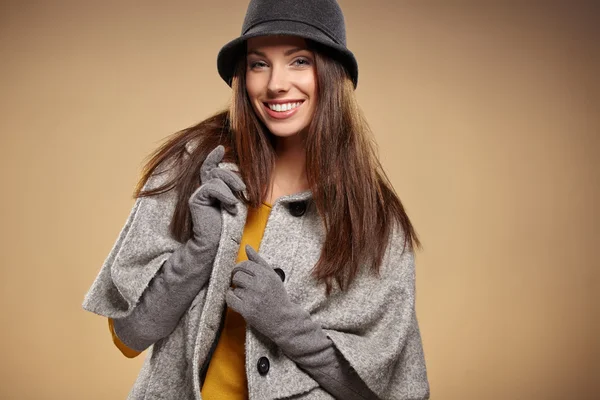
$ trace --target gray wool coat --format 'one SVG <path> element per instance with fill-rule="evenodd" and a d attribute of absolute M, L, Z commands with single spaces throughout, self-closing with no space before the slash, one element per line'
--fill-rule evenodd
<path fill-rule="evenodd" d="M 367 385 L 382 399 L 429 399 L 429 388 L 420 333 L 415 312 L 415 275 L 414 254 L 408 248 L 402 252 L 404 236 L 399 230 L 394 233 L 384 259 L 379 277 L 363 270 L 346 292 L 334 291 L 328 298 L 325 294 L 325 286 L 315 281 L 310 272 L 320 256 L 324 234 L 322 221 L 310 199 L 310 191 L 279 198 L 273 205 L 258 252 L 268 263 L 285 271 L 285 286 L 292 301 L 303 306 L 322 327 L 331 340 Z M 146 399 L 201 400 L 201 373 L 209 361 L 212 347 L 217 338 L 225 303 L 225 294 L 230 284 L 231 271 L 234 267 L 247 214 L 246 206 L 238 203 L 238 214 L 233 216 L 224 210 L 221 239 L 209 284 L 200 291 L 172 333 L 149 348 L 143 366 L 127 399 Z M 133 310 L 149 282 L 172 252 L 182 245 L 169 234 L 169 224 L 174 211 L 176 196 L 173 190 L 159 195 L 137 199 L 118 238 L 84 299 L 83 308 L 105 317 L 117 318 L 126 316 Z M 245 343 L 246 370 L 250 400 L 285 399 L 300 399 L 313 400 L 333 398 L 270 341 L 248 326 Z M 147 181 L 146 188 L 156 187 L 168 179 L 168 174 L 155 174 Z M 271 367 L 266 375 L 258 374 L 257 363 L 261 357 L 267 357 Z M 305 213 L 291 212 L 290 203 L 306 204 Z M 221 163 L 220 168 L 237 169 L 233 164 Z"/>

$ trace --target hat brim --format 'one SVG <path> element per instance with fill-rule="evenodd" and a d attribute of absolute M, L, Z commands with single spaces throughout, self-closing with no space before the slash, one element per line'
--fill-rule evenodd
<path fill-rule="evenodd" d="M 226 83 L 231 86 L 236 64 L 240 55 L 245 55 L 246 47 L 246 42 L 249 38 L 261 36 L 284 35 L 299 36 L 325 46 L 325 53 L 340 62 L 347 70 L 356 89 L 358 78 L 358 65 L 353 53 L 344 46 L 338 44 L 331 38 L 323 32 L 310 25 L 295 21 L 284 21 L 277 20 L 262 23 L 251 28 L 243 35 L 231 41 L 222 47 L 217 56 L 217 66 L 219 74 Z"/>

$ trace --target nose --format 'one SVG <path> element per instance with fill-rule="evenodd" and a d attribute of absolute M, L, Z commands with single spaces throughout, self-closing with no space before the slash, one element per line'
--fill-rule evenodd
<path fill-rule="evenodd" d="M 274 65 L 271 70 L 271 74 L 269 80 L 267 88 L 269 92 L 278 93 L 285 92 L 289 90 L 290 82 L 288 74 L 285 67 L 276 65 Z"/>

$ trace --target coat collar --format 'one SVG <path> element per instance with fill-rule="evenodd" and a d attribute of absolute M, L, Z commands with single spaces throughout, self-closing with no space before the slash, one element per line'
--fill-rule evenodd
<path fill-rule="evenodd" d="M 296 193 L 282 196 L 277 199 L 272 206 L 275 206 L 276 204 L 283 203 L 283 204 L 301 201 L 306 201 L 312 199 L 312 191 L 307 190 L 305 191 Z M 238 172 L 239 170 L 237 164 L 229 162 L 222 162 L 218 164 L 220 169 L 221 168 Z"/>
<path fill-rule="evenodd" d="M 283 203 L 283 204 L 288 203 L 300 201 L 306 201 L 312 199 L 312 193 L 309 189 L 305 191 L 296 193 L 279 197 L 272 206 L 275 206 L 276 204 Z M 217 165 L 221 168 L 234 171 L 239 172 L 239 168 L 237 164 L 230 162 L 222 162 Z M 188 153 L 191 154 L 199 142 L 191 140 L 186 143 L 185 147 Z"/>

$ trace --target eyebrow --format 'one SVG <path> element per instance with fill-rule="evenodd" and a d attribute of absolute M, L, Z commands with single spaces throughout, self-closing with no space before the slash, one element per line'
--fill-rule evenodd
<path fill-rule="evenodd" d="M 305 50 L 309 50 L 308 49 L 299 47 L 297 47 L 286 51 L 283 55 L 288 56 L 297 52 Z M 247 55 L 254 54 L 255 54 L 262 57 L 267 57 L 266 54 L 255 49 L 253 49 L 248 51 Z"/>

